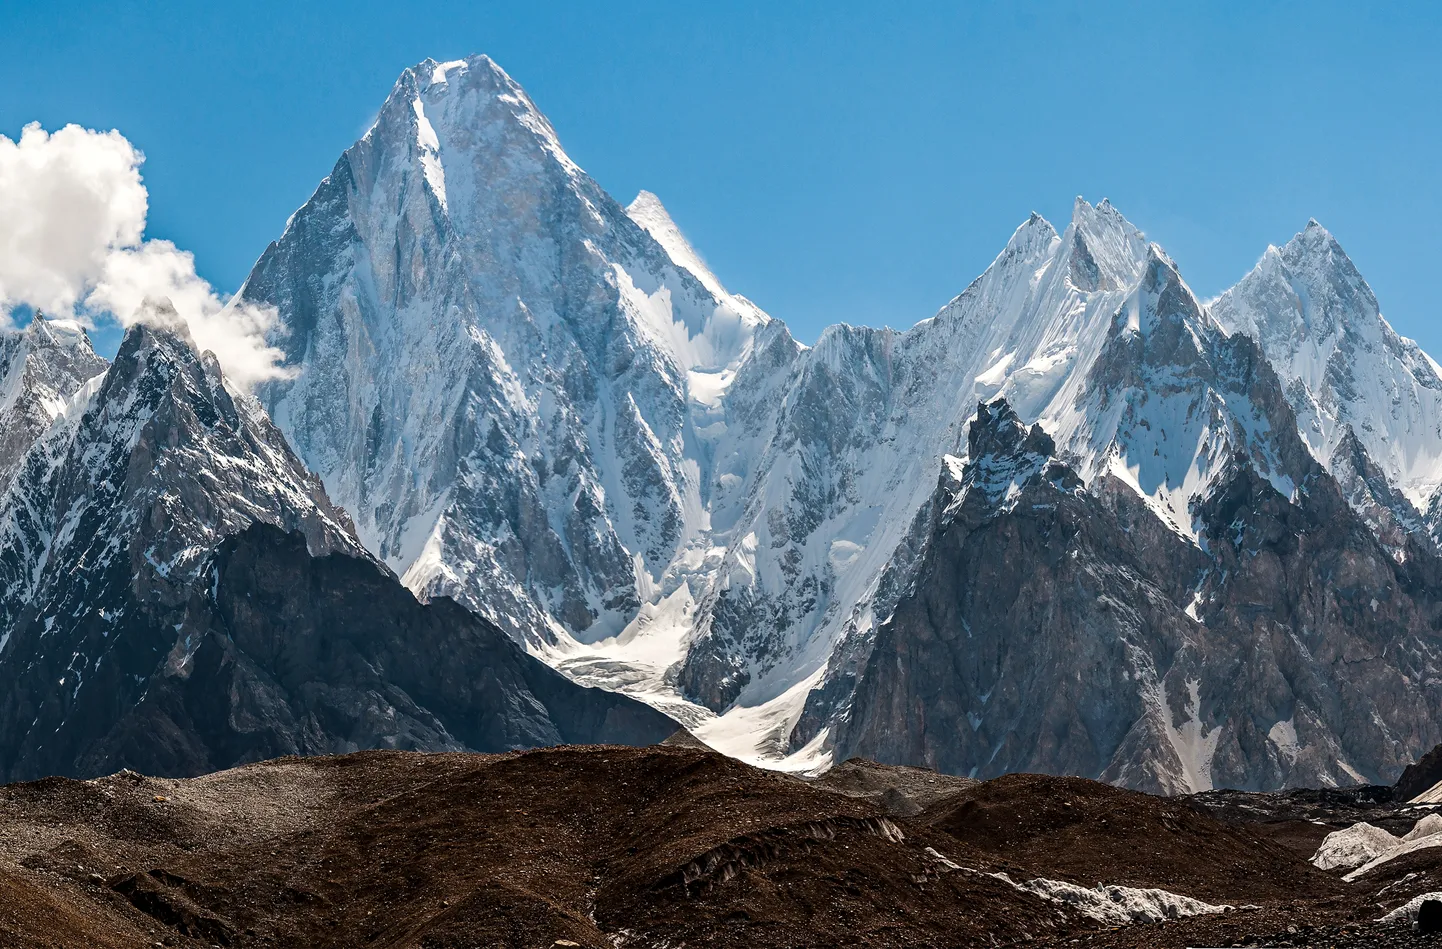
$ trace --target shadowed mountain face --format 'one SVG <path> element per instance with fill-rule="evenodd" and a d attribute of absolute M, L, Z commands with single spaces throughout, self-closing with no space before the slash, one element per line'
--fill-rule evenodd
<path fill-rule="evenodd" d="M 185 603 L 205 584 L 208 555 L 224 537 L 260 520 L 303 533 L 313 551 L 346 550 L 362 555 L 344 514 L 333 507 L 255 402 L 228 390 L 213 357 L 199 355 L 172 310 L 128 331 L 114 362 L 91 390 L 79 394 L 25 453 L 0 504 L 0 683 L 0 776 L 91 772 L 105 734 L 148 692 L 150 680 L 168 665 L 181 663 L 198 640 L 185 626 Z"/>
<path fill-rule="evenodd" d="M 103 754 L 88 771 L 105 772 L 124 766 L 161 774 L 196 774 L 244 762 L 290 754 L 324 754 L 368 748 L 497 751 L 570 743 L 650 744 L 669 736 L 676 726 L 663 715 L 626 697 L 579 686 L 530 657 L 496 627 L 445 598 L 423 606 L 388 571 L 369 560 L 340 554 L 311 557 L 301 536 L 258 523 L 222 543 L 211 566 L 210 589 L 197 591 L 187 605 L 185 627 L 195 639 L 189 656 L 154 678 L 147 693 L 104 739 Z"/>
<path fill-rule="evenodd" d="M 1202 560 L 1194 549 L 1163 529 L 1130 533 L 1126 526 L 1152 520 L 1125 488 L 1100 497 L 1090 494 L 1072 470 L 1054 458 L 1054 444 L 1037 426 L 1028 431 L 1004 402 L 982 406 L 971 430 L 972 459 L 959 480 L 938 486 L 938 518 L 912 588 L 879 631 L 875 646 L 860 674 L 855 699 L 838 735 L 838 756 L 859 755 L 897 763 L 919 762 L 952 773 L 989 777 L 1017 770 L 1100 775 L 1111 766 L 1130 730 L 1143 719 L 1162 674 L 1198 630 L 1184 612 L 1188 577 L 1199 574 Z M 1171 562 L 1173 571 L 1157 571 L 1154 564 Z"/>

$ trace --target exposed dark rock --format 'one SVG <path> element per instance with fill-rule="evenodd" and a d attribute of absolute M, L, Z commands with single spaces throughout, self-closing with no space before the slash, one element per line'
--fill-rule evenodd
<path fill-rule="evenodd" d="M 394 577 L 370 561 L 340 554 L 312 558 L 300 536 L 258 523 L 222 543 L 214 562 L 211 591 L 193 598 L 185 622 L 200 640 L 189 658 L 153 679 L 147 695 L 99 742 L 96 752 L 82 759 L 85 771 L 101 773 L 124 766 L 152 773 L 194 774 L 279 755 L 330 753 L 368 748 L 499 751 L 568 743 L 649 744 L 666 738 L 676 727 L 667 717 L 624 696 L 579 686 L 526 654 L 499 629 L 445 598 L 421 605 Z"/>
<path fill-rule="evenodd" d="M 1084 491 L 1076 474 L 1050 456 L 1050 440 L 1026 429 L 1007 405 L 981 407 L 970 439 L 979 452 L 963 477 L 961 492 L 937 527 L 914 588 L 879 631 L 849 716 L 839 725 L 836 746 L 841 756 L 859 755 L 890 763 L 919 764 L 953 774 L 989 777 L 1017 770 L 1097 775 L 1125 764 L 1123 742 L 1148 712 L 1146 682 L 1157 688 L 1157 669 L 1168 668 L 1195 628 L 1166 588 L 1151 579 L 1146 564 L 1154 557 L 1170 558 L 1181 575 L 1198 573 L 1202 560 L 1177 536 L 1161 549 L 1141 549 L 1099 498 Z"/>
<path fill-rule="evenodd" d="M 1438 745 L 1404 769 L 1394 787 L 1395 797 L 1400 801 L 1408 801 L 1426 792 L 1442 781 L 1442 745 Z"/>
<path fill-rule="evenodd" d="M 1424 935 L 1429 935 L 1442 932 L 1442 900 L 1426 899 L 1419 906 L 1416 920 L 1418 932 Z"/>

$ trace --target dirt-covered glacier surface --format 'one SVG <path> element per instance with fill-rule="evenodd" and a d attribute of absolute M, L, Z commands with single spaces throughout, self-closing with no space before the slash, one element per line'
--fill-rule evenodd
<path fill-rule="evenodd" d="M 1009 945 L 1154 947 L 1257 945 L 1326 946 L 1427 945 L 1410 921 L 1421 896 L 1442 889 L 1442 849 L 1414 851 L 1350 881 L 1308 862 L 1325 835 L 1366 819 L 1402 832 L 1418 818 L 1379 789 L 1323 794 L 1157 797 L 1076 778 L 1011 775 L 984 782 L 853 761 L 813 781 L 760 770 L 702 749 L 675 743 L 646 748 L 568 747 L 501 755 L 369 752 L 337 757 L 277 759 L 191 779 L 158 779 L 127 772 L 84 782 L 55 778 L 0 787 L 0 945 L 8 947 L 341 947 L 982 946 Z"/>

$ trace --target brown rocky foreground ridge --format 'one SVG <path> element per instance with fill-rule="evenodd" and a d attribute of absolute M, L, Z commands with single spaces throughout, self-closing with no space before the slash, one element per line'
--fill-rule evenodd
<path fill-rule="evenodd" d="M 1390 803 L 1390 789 L 1162 798 L 1080 779 L 1015 774 L 983 783 L 854 760 L 813 781 L 762 771 L 701 749 L 673 744 L 640 748 L 570 746 L 500 755 L 365 752 L 337 757 L 283 758 L 189 779 L 159 779 L 126 772 L 88 781 L 54 778 L 0 787 L 0 947 L 451 947 L 962 946 L 1020 945 L 1150 947 L 1242 945 L 1403 946 L 1431 944 L 1406 922 L 1379 924 L 1382 915 L 1442 885 L 1442 849 L 1419 851 L 1350 882 L 1307 863 L 1325 834 L 1364 819 L 1402 831 L 1426 811 Z"/>

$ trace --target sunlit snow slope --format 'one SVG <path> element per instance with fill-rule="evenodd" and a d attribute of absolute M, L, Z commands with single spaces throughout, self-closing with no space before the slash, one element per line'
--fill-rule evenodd
<path fill-rule="evenodd" d="M 1350 458 L 1346 451 L 1349 430 L 1392 485 L 1417 509 L 1426 512 L 1442 481 L 1442 375 L 1436 363 L 1411 340 L 1397 334 L 1382 316 L 1373 292 L 1331 233 L 1313 220 L 1281 248 L 1269 247 L 1253 270 L 1209 306 L 1227 330 L 1255 336 L 1283 380 L 1301 432 L 1314 454 L 1346 483 Z"/>

